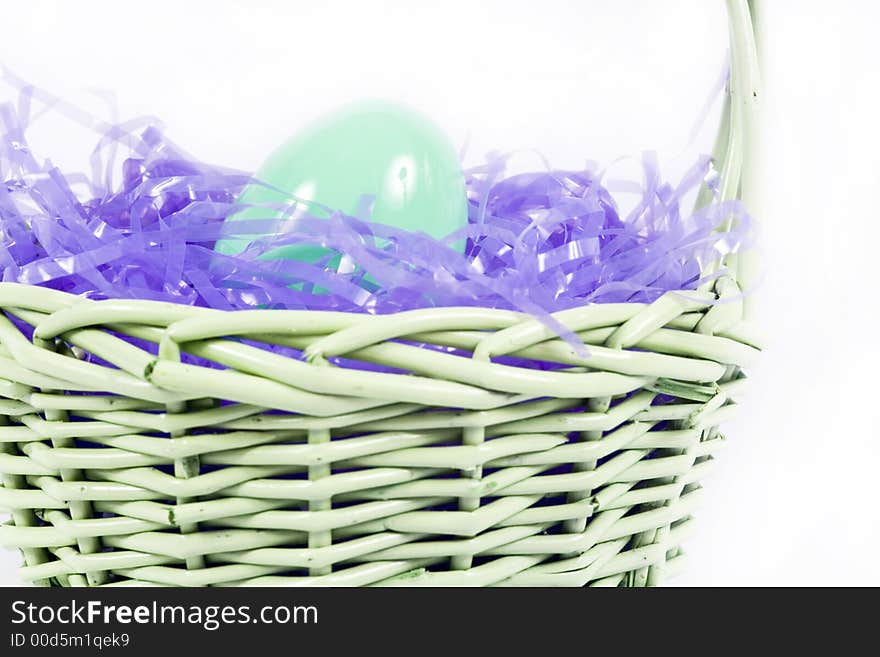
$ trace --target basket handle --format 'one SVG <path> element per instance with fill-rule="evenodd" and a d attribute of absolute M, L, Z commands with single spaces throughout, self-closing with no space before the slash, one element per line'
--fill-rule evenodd
<path fill-rule="evenodd" d="M 720 195 L 722 200 L 740 199 L 747 203 L 754 193 L 754 176 L 750 175 L 756 158 L 760 77 L 757 46 L 755 13 L 760 0 L 726 0 L 730 32 L 730 75 L 728 100 L 725 104 L 726 115 L 722 117 L 721 132 L 728 132 L 716 142 L 715 148 L 722 151 L 713 154 L 720 163 L 721 178 Z"/>
<path fill-rule="evenodd" d="M 718 134 L 713 149 L 713 158 L 721 173 L 719 196 L 722 201 L 737 199 L 742 201 L 748 210 L 753 211 L 757 204 L 761 175 L 759 171 L 759 110 L 762 97 L 757 32 L 762 0 L 726 0 L 730 38 L 730 77 Z M 757 277 L 756 253 L 751 248 L 727 256 L 722 263 L 729 271 L 728 280 L 736 284 L 738 294 L 752 289 Z M 746 293 L 743 298 L 743 319 L 749 318 L 752 296 Z M 707 202 L 707 190 L 703 190 L 697 202 L 700 207 Z M 734 220 L 732 217 L 721 227 L 721 231 L 729 230 Z M 709 270 L 722 265 L 718 262 L 710 266 Z"/>

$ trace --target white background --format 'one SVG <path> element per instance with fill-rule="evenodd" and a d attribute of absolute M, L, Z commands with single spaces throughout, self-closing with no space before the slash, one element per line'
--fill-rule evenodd
<path fill-rule="evenodd" d="M 31 0 L 6 13 L 0 29 L 0 61 L 17 75 L 109 119 L 106 102 L 90 90 L 113 90 L 120 118 L 150 113 L 162 118 L 172 139 L 202 158 L 246 169 L 254 169 L 269 150 L 306 120 L 349 99 L 380 95 L 412 103 L 440 121 L 458 146 L 470 139 L 467 160 L 476 163 L 487 150 L 538 149 L 559 167 L 577 166 L 587 159 L 605 162 L 646 149 L 659 149 L 671 176 L 709 146 L 717 115 L 712 111 L 694 140 L 690 134 L 718 74 L 727 48 L 722 0 L 397 1 L 329 2 L 48 2 Z M 878 372 L 878 185 L 880 181 L 880 77 L 874 28 L 880 17 L 877 3 L 766 0 L 765 193 L 754 213 L 761 222 L 766 275 L 758 296 L 768 345 L 738 419 L 725 428 L 729 440 L 706 487 L 697 536 L 689 542 L 690 570 L 672 583 L 686 585 L 741 585 L 880 584 L 880 515 L 876 483 L 880 462 L 880 413 L 874 393 Z M 34 148 L 66 168 L 84 165 L 91 136 L 45 118 L 32 135 Z M 0 584 L 16 584 L 17 554 L 0 550 Z M 0 84 L 0 102 L 12 99 L 14 92 Z"/>

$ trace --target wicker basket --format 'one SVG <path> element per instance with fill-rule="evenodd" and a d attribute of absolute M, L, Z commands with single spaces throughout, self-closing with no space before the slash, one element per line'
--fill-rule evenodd
<path fill-rule="evenodd" d="M 717 426 L 733 412 L 746 368 L 758 352 L 740 290 L 752 266 L 741 256 L 727 261 L 729 273 L 704 290 L 667 294 L 652 304 L 594 304 L 555 315 L 589 345 L 590 357 L 582 357 L 541 323 L 520 313 L 480 308 L 427 309 L 388 316 L 277 310 L 226 312 L 180 305 L 128 300 L 91 301 L 48 289 L 0 283 L 0 507 L 12 510 L 12 521 L 0 528 L 0 542 L 23 551 L 22 579 L 45 585 L 509 585 L 518 586 L 651 585 L 678 569 L 702 477 L 723 440 Z M 747 2 L 730 0 L 733 62 L 731 91 L 716 153 L 723 165 L 722 195 L 742 195 L 755 99 L 754 39 Z M 386 368 L 337 367 L 327 360 L 337 356 Z M 261 346 L 279 345 L 304 351 L 304 361 Z M 182 352 L 216 363 L 220 368 L 181 362 Z M 158 355 L 143 347 L 144 341 L 158 344 Z M 534 367 L 535 362 L 563 365 L 555 369 Z"/>

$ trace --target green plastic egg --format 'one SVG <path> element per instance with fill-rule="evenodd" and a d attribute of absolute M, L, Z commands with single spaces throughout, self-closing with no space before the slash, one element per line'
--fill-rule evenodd
<path fill-rule="evenodd" d="M 239 201 L 246 204 L 285 203 L 296 204 L 294 216 L 301 210 L 325 219 L 329 214 L 321 205 L 355 217 L 365 194 L 375 198 L 370 220 L 410 231 L 421 231 L 437 238 L 444 237 L 467 224 L 467 205 L 464 178 L 456 152 L 442 130 L 429 119 L 411 108 L 386 101 L 362 101 L 325 116 L 308 126 L 274 152 L 257 172 L 255 178 L 282 191 L 252 184 L 242 192 Z M 278 248 L 263 257 L 293 259 L 312 262 L 329 252 L 321 247 L 305 245 Z M 215 251 L 229 255 L 241 253 L 257 235 L 220 240 L 215 247 Z M 229 217 L 226 221 L 277 218 L 282 212 L 252 206 Z"/>

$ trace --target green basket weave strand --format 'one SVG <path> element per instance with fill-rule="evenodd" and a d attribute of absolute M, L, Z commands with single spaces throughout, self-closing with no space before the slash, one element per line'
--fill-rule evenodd
<path fill-rule="evenodd" d="M 585 359 L 535 319 L 515 312 L 476 308 L 427 309 L 387 316 L 305 311 L 223 311 L 146 301 L 91 301 L 56 291 L 8 283 L 0 287 L 0 507 L 11 510 L 11 521 L 0 527 L 0 543 L 23 551 L 22 579 L 42 585 L 153 585 L 640 586 L 656 584 L 682 565 L 680 544 L 690 532 L 701 479 L 723 439 L 717 426 L 732 413 L 744 379 L 741 372 L 758 354 L 739 289 L 749 269 L 742 256 L 725 262 L 730 272 L 705 290 L 666 294 L 655 302 L 594 305 L 555 314 L 591 351 Z M 733 40 L 731 100 L 716 154 L 724 164 L 723 194 L 742 195 L 754 83 L 754 44 L 747 2 L 730 0 Z M 327 360 L 337 356 L 385 367 L 383 371 L 337 367 Z M 277 345 L 304 350 L 306 362 L 258 346 Z M 219 370 L 181 362 L 183 352 L 220 364 Z M 137 346 L 127 337 L 158 344 L 158 356 Z M 561 369 L 533 369 L 527 361 L 555 362 Z M 463 349 L 471 359 L 426 346 Z"/>

